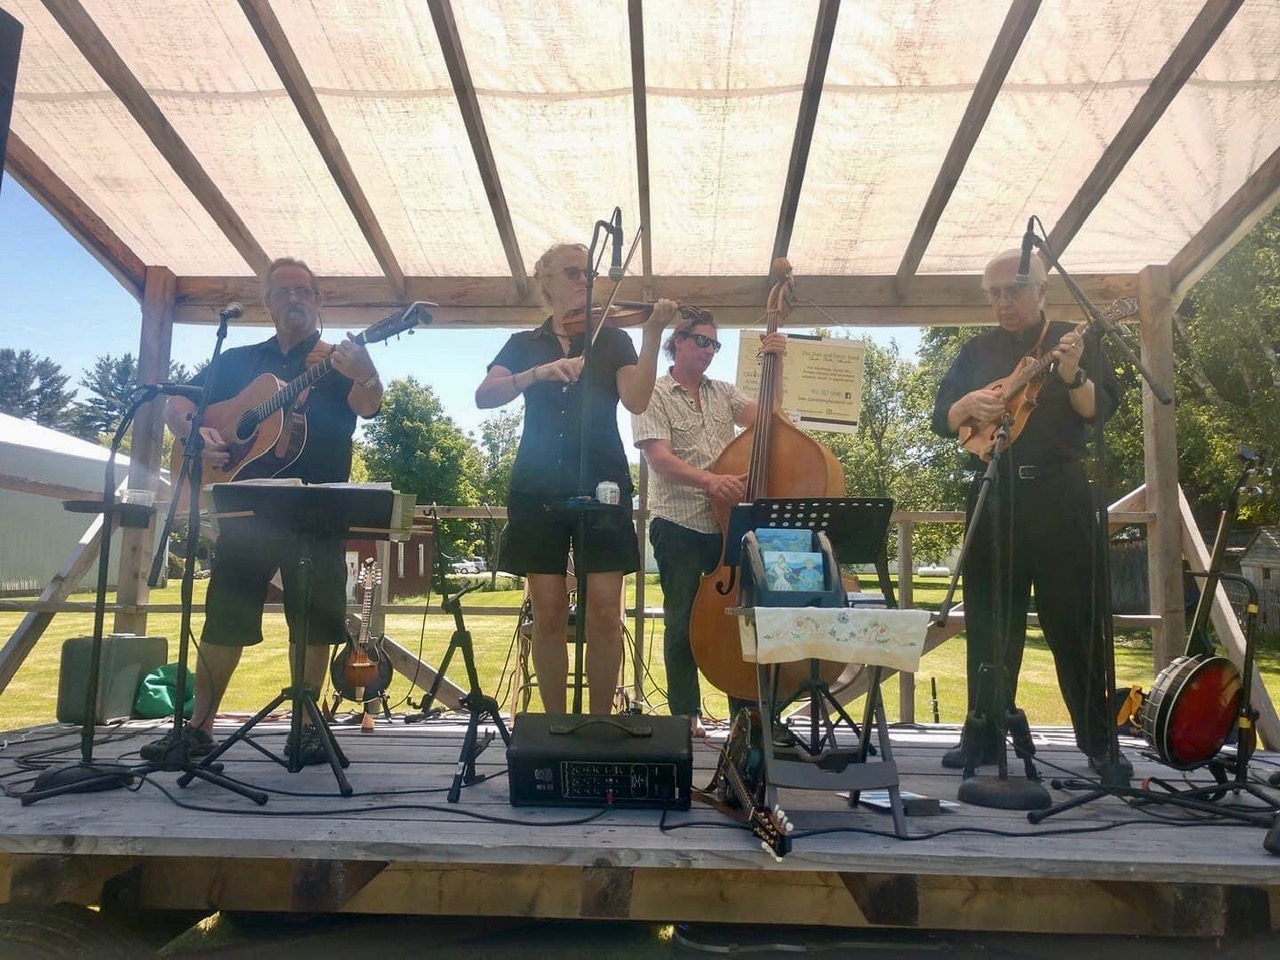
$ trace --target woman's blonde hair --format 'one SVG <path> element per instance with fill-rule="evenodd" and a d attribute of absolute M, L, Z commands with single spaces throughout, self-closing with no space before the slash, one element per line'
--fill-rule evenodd
<path fill-rule="evenodd" d="M 552 264 L 560 253 L 567 250 L 577 250 L 586 253 L 587 249 L 582 243 L 557 243 L 545 251 L 536 262 L 533 277 L 536 283 L 539 296 L 545 306 L 550 306 L 550 299 L 546 286 L 546 282 L 553 274 Z"/>

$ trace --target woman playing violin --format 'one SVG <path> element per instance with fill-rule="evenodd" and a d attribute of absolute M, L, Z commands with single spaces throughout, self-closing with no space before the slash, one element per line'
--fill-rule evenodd
<path fill-rule="evenodd" d="M 524 394 L 524 426 L 510 481 L 507 524 L 498 558 L 501 569 L 527 578 L 533 614 L 532 652 L 544 708 L 549 713 L 566 713 L 568 600 L 567 559 L 579 521 L 562 508 L 572 496 L 593 492 L 598 482 L 610 479 L 620 487 L 620 510 L 588 514 L 586 537 L 578 547 L 583 569 L 576 574 L 587 577 L 587 671 L 590 713 L 609 713 L 621 662 L 621 623 L 618 600 L 624 575 L 639 568 L 638 546 L 630 509 L 633 493 L 629 468 L 617 424 L 618 402 L 633 414 L 645 411 L 653 389 L 662 331 L 678 312 L 674 301 L 659 301 L 645 322 L 639 356 L 628 334 L 605 326 L 592 343 L 584 377 L 583 357 L 586 296 L 587 249 L 579 244 L 559 244 L 546 251 L 535 265 L 534 281 L 551 314 L 538 328 L 513 334 L 494 359 L 475 395 L 480 409 L 499 407 Z M 586 477 L 580 477 L 582 391 L 586 389 L 590 414 Z"/>

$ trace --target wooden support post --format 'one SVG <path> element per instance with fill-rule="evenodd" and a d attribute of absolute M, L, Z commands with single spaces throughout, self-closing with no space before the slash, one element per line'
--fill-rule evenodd
<path fill-rule="evenodd" d="M 900 609 L 909 609 L 913 607 L 913 559 L 912 538 L 914 523 L 911 519 L 899 519 L 898 524 L 898 601 Z M 915 722 L 915 673 L 904 671 L 899 674 L 899 721 L 906 723 Z"/>
<path fill-rule="evenodd" d="M 138 365 L 138 379 L 140 383 L 159 382 L 167 379 L 170 364 L 176 277 L 167 267 L 146 267 L 146 279 L 142 304 L 142 318 Z M 163 399 L 157 399 L 139 409 L 133 425 L 130 452 L 129 487 L 156 490 L 164 436 Z M 121 551 L 118 566 L 117 595 L 119 604 L 129 607 L 146 605 L 149 591 L 146 581 L 155 547 L 156 525 L 155 517 L 146 529 L 127 529 L 122 532 Z M 116 612 L 113 631 L 142 635 L 146 632 L 147 614 L 144 610 L 139 612 Z"/>
<path fill-rule="evenodd" d="M 1180 651 L 1186 621 L 1182 583 L 1182 558 L 1178 500 L 1178 467 L 1175 404 L 1159 404 L 1145 383 L 1142 392 L 1144 459 L 1148 510 L 1155 515 L 1148 527 L 1148 567 L 1152 613 L 1161 618 L 1153 630 L 1154 661 L 1157 672 Z M 1172 393 L 1174 380 L 1174 366 L 1171 281 L 1168 266 L 1158 265 L 1145 267 L 1138 275 L 1138 296 L 1140 308 L 1141 359 L 1157 381 Z"/>
<path fill-rule="evenodd" d="M 643 696 L 643 678 L 646 637 L 645 633 L 646 617 L 645 603 L 646 595 L 646 563 L 649 547 L 647 532 L 649 514 L 648 509 L 649 470 L 646 459 L 642 456 L 639 465 L 639 480 L 638 484 L 639 510 L 637 518 L 637 533 L 640 561 L 636 582 L 633 658 L 633 703 L 641 703 Z"/>

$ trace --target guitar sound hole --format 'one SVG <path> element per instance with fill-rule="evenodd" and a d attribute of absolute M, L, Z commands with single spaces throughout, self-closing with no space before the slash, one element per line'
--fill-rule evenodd
<path fill-rule="evenodd" d="M 254 419 L 246 416 L 237 421 L 236 430 L 236 440 L 241 443 L 248 442 L 253 436 L 258 424 Z"/>

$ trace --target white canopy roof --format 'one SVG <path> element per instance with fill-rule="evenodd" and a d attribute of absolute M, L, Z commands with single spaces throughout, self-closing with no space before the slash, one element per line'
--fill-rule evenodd
<path fill-rule="evenodd" d="M 944 278 L 976 274 L 991 255 L 1018 242 L 1029 214 L 1041 216 L 1067 266 L 1103 295 L 1128 291 L 1141 266 L 1173 262 L 1174 282 L 1185 288 L 1239 229 L 1273 206 L 1280 191 L 1280 11 L 1278 0 L 1062 0 L 983 4 L 967 0 L 741 0 L 737 2 L 414 0 L 3 0 L 25 27 L 8 167 L 138 294 L 148 265 L 176 273 L 180 320 L 209 320 L 227 298 L 253 299 L 255 274 L 275 255 L 302 255 L 323 278 L 329 300 L 365 309 L 428 298 L 443 304 L 438 321 L 508 323 L 535 301 L 526 276 L 552 241 L 589 239 L 591 225 L 619 204 L 629 236 L 639 222 L 649 228 L 632 295 L 665 294 L 722 306 L 758 307 L 771 258 L 786 253 L 809 294 L 842 322 L 926 322 L 920 307 L 978 305 L 977 291 Z"/>

